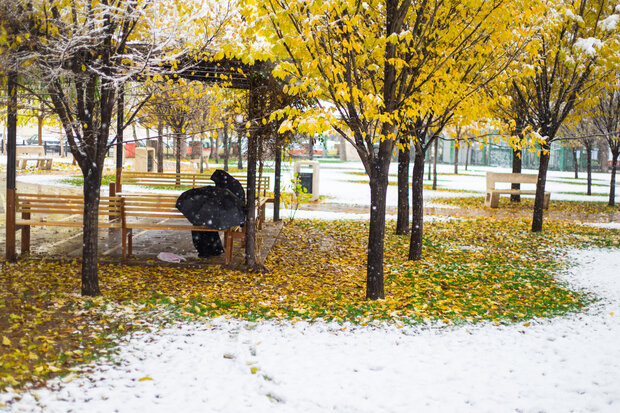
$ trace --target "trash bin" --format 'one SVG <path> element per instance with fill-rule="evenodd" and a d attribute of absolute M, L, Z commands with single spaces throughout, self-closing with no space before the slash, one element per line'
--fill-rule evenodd
<path fill-rule="evenodd" d="M 299 182 L 301 186 L 301 187 L 305 189 L 305 193 L 310 194 L 314 193 L 313 192 L 313 185 L 312 187 L 313 179 L 313 173 L 311 172 L 301 172 L 297 175 L 299 175 Z"/>
<path fill-rule="evenodd" d="M 294 163 L 294 172 L 297 179 L 297 184 L 301 185 L 301 187 L 305 189 L 307 194 L 310 195 L 310 201 L 315 201 L 319 200 L 319 162 L 315 161 L 299 161 Z M 305 172 L 300 172 L 304 166 Z M 311 172 L 307 172 L 309 168 Z"/>

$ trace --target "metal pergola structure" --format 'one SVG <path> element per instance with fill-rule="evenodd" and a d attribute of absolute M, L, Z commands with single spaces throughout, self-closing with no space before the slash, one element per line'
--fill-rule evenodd
<path fill-rule="evenodd" d="M 248 90 L 248 117 L 251 121 L 257 118 L 255 103 L 257 90 L 264 85 L 269 74 L 265 62 L 244 63 L 236 59 L 214 59 L 204 54 L 199 56 L 188 56 L 179 60 L 176 69 L 157 73 L 161 76 L 171 79 L 183 79 L 222 85 L 229 88 Z M 9 72 L 7 76 L 7 169 L 6 192 L 6 223 L 5 256 L 8 261 L 16 261 L 17 257 L 15 248 L 16 220 L 16 147 L 17 125 L 17 72 Z M 247 190 L 246 199 L 247 205 L 254 205 L 256 201 L 256 178 L 257 144 L 253 127 L 248 142 Z M 117 121 L 116 180 L 116 191 L 121 192 L 120 182 L 123 167 L 122 160 L 123 130 L 123 95 L 119 92 Z M 248 208 L 246 220 L 245 252 L 246 264 L 251 267 L 256 264 L 255 251 L 255 208 Z M 134 80 L 139 81 L 147 80 L 147 75 Z"/>

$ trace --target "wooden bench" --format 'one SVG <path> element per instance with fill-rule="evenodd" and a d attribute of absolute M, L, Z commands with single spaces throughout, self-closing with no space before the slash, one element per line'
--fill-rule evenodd
<path fill-rule="evenodd" d="M 25 169 L 28 161 L 36 161 L 36 168 L 50 170 L 52 169 L 53 158 L 45 156 L 45 148 L 41 146 L 16 146 L 16 165 L 17 169 Z"/>
<path fill-rule="evenodd" d="M 200 174 L 196 173 L 165 173 L 143 172 L 123 172 L 121 176 L 121 182 L 123 186 L 127 184 L 180 190 L 211 185 L 215 184 L 210 178 L 212 172 Z M 171 218 L 175 214 L 182 216 L 175 206 L 177 195 L 141 194 L 124 192 L 120 194 L 125 200 L 125 215 L 132 218 L 143 217 L 145 212 L 135 208 L 131 205 L 143 204 L 148 208 L 152 208 L 162 202 L 157 208 L 162 207 L 162 218 Z M 270 176 L 262 176 L 260 181 L 257 176 L 256 217 L 255 221 L 257 228 L 261 230 L 266 216 L 265 211 L 267 203 L 273 202 L 273 198 L 266 197 L 270 182 Z M 160 221 L 160 223 L 144 224 L 132 223 L 128 225 L 128 247 L 131 255 L 132 234 L 129 230 L 137 228 L 148 229 L 194 230 L 200 228 L 187 223 L 181 227 L 168 225 Z M 231 262 L 234 239 L 245 239 L 245 227 L 236 227 L 224 231 L 224 246 L 227 266 Z M 243 187 L 247 192 L 247 175 L 231 175 L 240 182 Z M 210 230 L 206 228 L 198 230 Z"/>
<path fill-rule="evenodd" d="M 121 185 L 137 185 L 181 190 L 211 185 L 215 184 L 210 178 L 212 172 L 200 174 L 196 173 L 164 173 L 142 172 L 123 172 L 121 176 Z M 266 195 L 270 185 L 270 177 L 263 175 L 259 181 L 257 176 L 256 205 L 256 212 L 257 210 L 256 223 L 260 230 L 265 220 L 265 213 L 266 203 L 273 202 L 273 198 L 270 198 Z M 247 191 L 247 175 L 231 175 L 240 182 L 244 189 Z"/>
<path fill-rule="evenodd" d="M 504 194 L 509 195 L 536 195 L 536 190 L 510 189 L 512 188 L 502 189 L 496 188 L 496 183 L 508 183 L 512 184 L 516 183 L 521 184 L 536 184 L 539 176 L 532 174 L 510 173 L 501 173 L 487 172 L 486 177 L 486 191 L 485 206 L 488 206 L 492 208 L 498 208 L 499 204 L 499 197 Z M 543 208 L 548 209 L 550 197 L 550 193 L 545 191 Z"/>
<path fill-rule="evenodd" d="M 208 227 L 192 225 L 176 207 L 177 195 L 153 194 L 123 194 L 121 197 L 123 201 L 123 216 L 124 220 L 123 229 L 123 240 L 127 239 L 127 256 L 131 256 L 133 252 L 133 245 L 132 238 L 134 229 L 153 230 L 175 230 L 219 232 L 216 230 Z M 233 244 L 232 246 L 233 237 L 230 235 L 235 229 L 231 228 L 224 231 L 225 264 L 229 265 L 232 259 Z"/>
<path fill-rule="evenodd" d="M 38 226 L 83 227 L 84 202 L 82 195 L 16 193 L 16 223 L 15 232 L 21 230 L 21 253 L 26 253 L 30 251 L 30 227 Z M 117 228 L 122 229 L 124 221 L 123 216 L 123 200 L 119 197 L 100 197 L 99 217 L 99 228 Z M 123 258 L 126 258 L 126 247 L 124 239 L 122 245 Z"/>

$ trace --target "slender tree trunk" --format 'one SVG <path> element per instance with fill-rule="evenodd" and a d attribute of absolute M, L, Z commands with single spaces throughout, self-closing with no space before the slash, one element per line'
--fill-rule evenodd
<path fill-rule="evenodd" d="M 592 182 L 592 170 L 591 157 L 592 149 L 591 145 L 586 147 L 587 165 L 587 195 L 591 195 L 592 194 L 591 190 Z"/>
<path fill-rule="evenodd" d="M 229 135 L 228 126 L 229 125 L 225 124 L 223 134 L 224 157 L 224 171 L 228 171 L 229 153 Z"/>
<path fill-rule="evenodd" d="M 157 135 L 158 133 L 157 142 L 157 170 L 160 174 L 164 172 L 164 145 L 163 136 L 164 132 L 163 123 L 160 121 L 157 126 Z"/>
<path fill-rule="evenodd" d="M 179 132 L 175 131 L 175 136 L 176 156 L 176 173 L 180 173 L 181 169 L 181 153 L 182 149 L 181 140 L 181 135 Z"/>
<path fill-rule="evenodd" d="M 454 155 L 454 174 L 458 174 L 458 165 L 459 161 L 458 157 L 459 155 L 459 149 L 458 142 L 457 140 L 457 145 L 455 146 Z"/>
<path fill-rule="evenodd" d="M 257 145 L 257 130 L 254 126 L 250 131 L 248 138 L 247 184 L 246 197 L 247 212 L 245 224 L 245 263 L 248 267 L 252 268 L 256 267 L 255 234 L 255 216 L 256 194 L 256 170 L 257 154 L 258 150 Z M 257 93 L 259 93 L 254 87 L 250 87 L 249 93 L 248 112 L 249 119 L 255 119 L 259 111 L 257 107 Z"/>
<path fill-rule="evenodd" d="M 388 178 L 389 158 L 386 163 L 384 159 L 375 159 L 371 168 L 370 184 L 371 202 L 368 243 L 367 280 L 366 298 L 371 300 L 384 298 L 384 286 L 383 267 L 384 247 L 385 225 L 386 195 L 388 183 Z"/>
<path fill-rule="evenodd" d="M 282 152 L 282 147 L 281 136 L 277 132 L 276 136 L 275 155 L 275 166 L 274 189 L 274 205 L 273 218 L 274 222 L 280 221 L 280 202 L 281 194 L 280 190 L 281 182 L 281 174 Z"/>
<path fill-rule="evenodd" d="M 398 151 L 398 204 L 396 230 L 396 235 L 405 235 L 409 233 L 409 177 L 410 155 L 410 148 L 408 145 L 408 138 L 406 142 L 400 141 L 404 144 L 403 149 Z"/>
<path fill-rule="evenodd" d="M 38 116 L 37 117 L 37 122 L 38 140 L 38 144 L 39 146 L 43 146 L 43 141 L 42 137 L 43 129 L 43 122 L 44 118 L 42 114 L 42 113 Z"/>
<path fill-rule="evenodd" d="M 512 153 L 512 173 L 522 173 L 522 164 L 521 153 L 522 155 L 521 149 L 514 149 Z M 511 194 L 511 202 L 520 202 L 520 194 Z M 520 183 L 514 183 L 510 186 L 512 190 L 520 190 Z"/>
<path fill-rule="evenodd" d="M 242 146 L 242 130 L 243 129 L 239 128 L 238 137 L 238 159 L 237 168 L 242 171 L 243 167 Z"/>
<path fill-rule="evenodd" d="M 436 155 L 431 152 L 434 150 L 430 149 L 429 150 L 429 157 L 431 161 L 428 165 L 427 180 L 431 181 L 432 179 L 432 157 Z"/>
<path fill-rule="evenodd" d="M 574 178 L 577 179 L 578 179 L 579 164 L 579 160 L 577 156 L 577 151 L 576 149 L 572 149 L 574 165 Z"/>
<path fill-rule="evenodd" d="M 468 166 L 470 153 L 470 146 L 468 142 L 466 150 L 465 168 L 466 172 L 468 170 Z"/>
<path fill-rule="evenodd" d="M 313 155 L 314 149 L 314 138 L 311 136 L 310 135 L 308 146 L 308 154 L 309 160 L 313 160 L 314 154 Z"/>
<path fill-rule="evenodd" d="M 424 151 L 416 150 L 412 176 L 412 198 L 411 203 L 412 207 L 411 232 L 410 246 L 408 260 L 420 260 L 422 257 L 423 235 L 423 182 L 425 155 Z"/>
<path fill-rule="evenodd" d="M 99 287 L 97 268 L 98 246 L 98 213 L 100 200 L 101 172 L 96 166 L 91 165 L 84 175 L 84 185 L 83 189 L 84 199 L 83 234 L 82 273 L 82 296 L 97 296 L 101 294 Z"/>
<path fill-rule="evenodd" d="M 603 140 L 600 144 L 598 154 L 599 152 L 599 157 L 601 169 L 601 172 L 605 173 L 609 172 L 608 160 L 608 151 L 609 149 L 607 141 Z"/>
<path fill-rule="evenodd" d="M 534 232 L 541 232 L 543 225 L 543 217 L 544 195 L 550 155 L 550 144 L 546 144 L 542 146 L 541 151 L 539 169 L 534 206 L 532 225 L 531 230 Z"/>
<path fill-rule="evenodd" d="M 432 189 L 435 190 L 437 189 L 437 171 L 438 151 L 438 143 L 439 139 L 436 135 L 435 137 L 434 148 L 433 169 L 433 178 Z"/>
<path fill-rule="evenodd" d="M 214 156 L 214 140 L 212 136 L 210 135 L 209 138 L 209 145 L 211 150 L 210 155 L 210 156 Z M 211 134 L 211 132 L 209 133 Z"/>
<path fill-rule="evenodd" d="M 220 130 L 218 130 L 216 134 L 215 141 L 215 145 L 214 150 L 215 148 L 214 158 L 214 162 L 219 164 L 219 142 Z"/>
<path fill-rule="evenodd" d="M 617 162 L 619 157 L 620 151 L 617 150 L 612 152 L 612 158 L 611 175 L 610 188 L 609 199 L 608 206 L 615 206 L 615 192 L 616 180 Z"/>

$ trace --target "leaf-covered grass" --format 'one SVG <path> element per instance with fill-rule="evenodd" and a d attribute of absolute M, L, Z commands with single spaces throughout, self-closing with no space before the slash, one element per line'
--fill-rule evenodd
<path fill-rule="evenodd" d="M 84 182 L 84 176 L 71 176 L 61 180 L 62 183 L 68 184 L 76 186 L 83 186 Z M 116 174 L 103 174 L 102 177 L 101 187 L 107 187 L 110 183 L 115 182 Z"/>
<path fill-rule="evenodd" d="M 265 273 L 248 273 L 217 267 L 194 269 L 171 267 L 100 265 L 100 283 L 104 297 L 93 299 L 80 297 L 80 266 L 72 263 L 25 260 L 15 264 L 4 263 L 0 269 L 0 389 L 43 380 L 51 375 L 68 373 L 75 364 L 107 354 L 111 346 L 128 331 L 146 325 L 219 316 L 230 316 L 250 320 L 274 318 L 287 320 L 316 319 L 347 321 L 363 325 L 383 320 L 398 324 L 432 322 L 455 324 L 485 321 L 502 323 L 519 322 L 534 317 L 550 317 L 580 310 L 594 299 L 587 293 L 572 290 L 554 279 L 567 265 L 561 258 L 565 249 L 595 246 L 619 248 L 620 242 L 617 231 L 576 225 L 548 220 L 543 233 L 529 233 L 529 221 L 485 219 L 439 221 L 425 226 L 424 259 L 418 262 L 406 261 L 409 237 L 393 235 L 393 223 L 386 230 L 385 277 L 386 299 L 371 302 L 364 299 L 365 290 L 367 222 L 296 221 L 286 226 L 265 265 L 271 270 Z"/>
<path fill-rule="evenodd" d="M 447 192 L 460 193 L 482 193 L 482 192 L 471 190 L 454 189 L 437 187 L 435 191 Z M 357 183 L 361 183 L 368 184 L 368 180 L 350 180 L 347 182 Z M 423 184 L 423 190 L 433 190 L 431 184 Z M 396 186 L 399 184 L 396 182 L 388 182 L 388 185 L 392 186 Z M 413 186 L 409 182 L 409 187 Z"/>
<path fill-rule="evenodd" d="M 549 211 L 578 214 L 614 214 L 620 212 L 620 204 L 612 207 L 605 202 L 571 201 L 557 200 L 553 200 L 553 193 L 549 206 Z M 485 196 L 473 196 L 471 197 L 457 197 L 435 198 L 431 201 L 436 204 L 443 204 L 450 205 L 470 210 L 473 209 L 490 209 L 484 205 Z M 500 196 L 499 205 L 499 209 L 520 210 L 532 212 L 533 208 L 534 202 L 534 197 L 521 197 L 521 202 L 511 202 L 509 195 Z"/>

